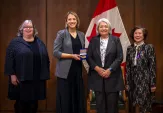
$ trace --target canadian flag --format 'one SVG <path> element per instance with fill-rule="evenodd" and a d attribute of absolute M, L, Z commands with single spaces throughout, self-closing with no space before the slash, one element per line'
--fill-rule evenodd
<path fill-rule="evenodd" d="M 124 57 L 122 65 L 125 65 L 126 53 L 127 48 L 130 44 L 130 41 L 129 40 L 125 29 L 123 23 L 115 0 L 100 0 L 95 11 L 92 19 L 88 28 L 87 33 L 86 31 L 85 42 L 85 48 L 88 48 L 89 42 L 90 41 L 92 37 L 96 35 L 96 24 L 99 19 L 104 18 L 108 19 L 110 21 L 112 28 L 112 35 L 114 35 L 120 38 L 121 43 L 123 48 L 123 53 Z M 88 71 L 88 67 L 86 63 L 85 65 L 84 65 L 87 71 Z"/>

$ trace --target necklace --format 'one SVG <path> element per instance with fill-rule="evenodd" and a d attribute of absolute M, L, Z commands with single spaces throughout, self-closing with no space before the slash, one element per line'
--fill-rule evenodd
<path fill-rule="evenodd" d="M 71 33 L 70 31 L 70 33 L 73 38 L 76 38 L 77 34 L 76 32 Z"/>

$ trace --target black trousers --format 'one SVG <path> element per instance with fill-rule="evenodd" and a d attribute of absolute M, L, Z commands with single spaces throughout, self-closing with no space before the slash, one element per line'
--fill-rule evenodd
<path fill-rule="evenodd" d="M 15 113 L 37 113 L 38 105 L 38 101 L 37 100 L 35 101 L 28 101 L 16 100 L 15 104 L 14 105 Z"/>
<path fill-rule="evenodd" d="M 105 84 L 103 79 L 103 87 L 102 92 L 98 91 L 95 91 L 96 103 L 96 105 L 97 113 L 118 113 L 118 101 L 119 95 L 118 97 L 119 93 L 117 92 L 105 92 Z"/>

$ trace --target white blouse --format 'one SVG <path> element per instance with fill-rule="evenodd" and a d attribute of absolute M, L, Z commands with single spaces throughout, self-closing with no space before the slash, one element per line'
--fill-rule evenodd
<path fill-rule="evenodd" d="M 104 67 L 105 63 L 105 58 L 106 50 L 108 42 L 108 38 L 110 37 L 104 39 L 100 37 L 100 49 L 101 57 L 102 67 Z"/>

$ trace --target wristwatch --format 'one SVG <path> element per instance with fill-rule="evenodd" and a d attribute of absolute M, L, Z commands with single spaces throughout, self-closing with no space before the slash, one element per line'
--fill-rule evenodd
<path fill-rule="evenodd" d="M 107 69 L 110 70 L 111 73 L 113 71 L 112 68 Z"/>

